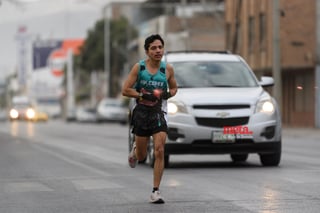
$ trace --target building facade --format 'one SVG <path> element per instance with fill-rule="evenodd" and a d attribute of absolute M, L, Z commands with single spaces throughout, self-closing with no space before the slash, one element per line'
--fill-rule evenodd
<path fill-rule="evenodd" d="M 282 91 L 282 118 L 284 126 L 292 126 L 315 127 L 315 94 L 316 86 L 315 77 L 316 55 L 316 0 L 279 0 L 279 19 L 280 31 L 279 35 L 280 45 L 280 63 Z M 225 30 L 226 48 L 243 56 L 254 70 L 258 77 L 262 75 L 272 75 L 273 63 L 273 5 L 274 1 L 268 0 L 225 0 Z"/>

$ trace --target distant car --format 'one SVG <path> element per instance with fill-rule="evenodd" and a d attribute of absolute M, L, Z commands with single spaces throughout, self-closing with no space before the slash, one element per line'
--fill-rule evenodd
<path fill-rule="evenodd" d="M 31 119 L 29 119 L 36 122 L 41 121 L 45 122 L 48 121 L 49 117 L 47 113 L 42 111 L 40 111 L 36 109 L 34 110 L 35 112 L 35 114 L 33 118 Z"/>
<path fill-rule="evenodd" d="M 77 107 L 76 114 L 76 120 L 79 122 L 96 122 L 97 119 L 96 114 L 96 109 L 94 108 L 87 108 L 79 107 L 78 109 Z"/>
<path fill-rule="evenodd" d="M 13 106 L 12 106 L 9 112 L 9 117 L 11 121 L 16 120 L 30 120 L 34 119 L 35 113 L 35 111 L 31 105 L 27 104 L 17 104 Z"/>
<path fill-rule="evenodd" d="M 121 99 L 111 98 L 107 98 L 103 99 L 98 103 L 96 111 L 97 119 L 98 122 L 106 122 L 104 121 L 111 122 L 118 122 L 122 124 L 126 124 L 128 121 L 128 109 L 124 104 L 124 103 Z"/>
<path fill-rule="evenodd" d="M 165 147 L 165 166 L 169 166 L 169 156 L 177 154 L 230 154 L 232 161 L 237 162 L 243 162 L 247 160 L 249 154 L 254 153 L 259 154 L 262 165 L 267 166 L 276 166 L 280 163 L 281 155 L 281 117 L 278 106 L 275 100 L 263 87 L 272 86 L 274 82 L 272 77 L 263 76 L 259 82 L 255 75 L 244 59 L 237 55 L 226 52 L 194 52 L 172 52 L 165 55 L 164 60 L 173 65 L 179 89 L 176 95 L 168 100 L 167 106 L 168 110 L 168 135 Z M 154 164 L 153 145 L 151 141 L 148 150 L 148 159 L 151 166 Z M 131 133 L 132 126 L 129 126 L 129 152 L 135 137 Z"/>
<path fill-rule="evenodd" d="M 70 109 L 68 109 L 66 113 L 66 117 L 65 118 L 67 122 L 72 122 L 76 121 L 76 109 L 74 108 Z"/>

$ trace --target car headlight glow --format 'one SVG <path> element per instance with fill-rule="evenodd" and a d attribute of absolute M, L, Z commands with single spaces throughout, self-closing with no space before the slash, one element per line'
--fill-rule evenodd
<path fill-rule="evenodd" d="M 27 118 L 29 119 L 33 119 L 35 116 L 35 112 L 32 108 L 28 108 L 30 109 L 27 109 L 26 114 Z"/>
<path fill-rule="evenodd" d="M 186 106 L 181 102 L 171 101 L 169 102 L 168 103 L 168 113 L 171 114 L 175 114 L 179 112 L 180 113 L 188 113 Z"/>
<path fill-rule="evenodd" d="M 19 112 L 15 109 L 11 109 L 9 113 L 11 119 L 15 119 L 18 118 L 19 114 Z"/>
<path fill-rule="evenodd" d="M 270 100 L 262 100 L 264 101 L 259 101 L 257 105 L 256 112 L 259 112 L 271 114 L 274 112 L 275 108 L 275 107 L 272 101 Z"/>
<path fill-rule="evenodd" d="M 168 113 L 170 114 L 174 114 L 178 112 L 178 106 L 176 104 L 172 103 L 168 103 Z"/>

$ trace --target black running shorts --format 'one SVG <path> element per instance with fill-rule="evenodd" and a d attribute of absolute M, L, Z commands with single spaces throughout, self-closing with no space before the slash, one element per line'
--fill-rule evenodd
<path fill-rule="evenodd" d="M 156 133 L 161 132 L 167 132 L 167 123 L 164 117 L 164 112 L 160 110 L 157 110 L 157 108 L 145 106 L 140 104 L 139 104 L 134 108 L 131 123 L 133 126 L 132 134 L 133 133 L 138 136 L 151 136 Z"/>

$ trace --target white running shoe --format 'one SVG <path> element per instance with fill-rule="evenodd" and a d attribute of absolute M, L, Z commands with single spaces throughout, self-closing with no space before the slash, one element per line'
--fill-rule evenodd
<path fill-rule="evenodd" d="M 158 191 L 154 191 L 151 195 L 150 198 L 150 202 L 156 204 L 161 204 L 165 203 L 163 198 L 160 194 L 160 191 L 156 190 Z"/>
<path fill-rule="evenodd" d="M 132 149 L 129 154 L 128 159 L 129 166 L 132 168 L 135 168 L 137 163 L 137 159 L 135 155 L 136 144 L 134 141 L 132 148 Z"/>

